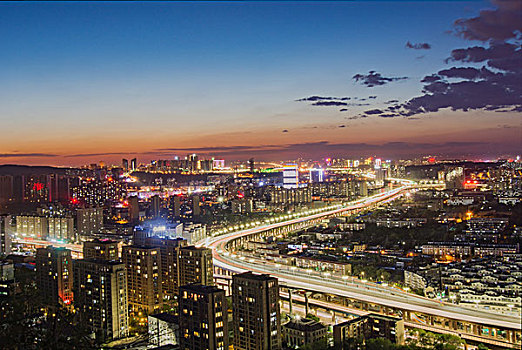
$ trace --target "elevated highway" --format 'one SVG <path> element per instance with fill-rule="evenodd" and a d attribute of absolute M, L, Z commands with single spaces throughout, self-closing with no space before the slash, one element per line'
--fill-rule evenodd
<path fill-rule="evenodd" d="M 229 233 L 207 239 L 200 244 L 212 249 L 216 271 L 221 274 L 231 274 L 249 271 L 270 274 L 278 278 L 282 284 L 292 289 L 312 291 L 324 296 L 324 302 L 369 311 L 402 316 L 407 324 L 418 324 L 420 328 L 437 329 L 441 332 L 455 332 L 469 338 L 481 339 L 486 343 L 498 346 L 503 343 L 504 347 L 520 346 L 521 338 L 521 321 L 518 317 L 470 309 L 404 292 L 398 289 L 334 276 L 329 274 L 322 274 L 286 266 L 286 267 L 258 259 L 249 259 L 236 254 L 236 249 L 248 240 L 265 236 L 282 234 L 311 225 L 325 218 L 341 215 L 346 212 L 353 212 L 382 204 L 400 197 L 407 191 L 417 187 L 411 183 L 403 183 L 400 187 L 338 207 L 315 214 Z M 425 183 L 421 187 L 426 188 Z"/>

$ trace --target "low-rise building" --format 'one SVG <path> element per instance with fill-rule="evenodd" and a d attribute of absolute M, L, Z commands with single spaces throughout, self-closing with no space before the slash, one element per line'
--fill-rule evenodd
<path fill-rule="evenodd" d="M 349 338 L 357 338 L 359 337 L 364 339 L 383 338 L 387 339 L 396 344 L 404 344 L 404 321 L 400 318 L 375 314 L 368 314 L 333 326 L 334 343 L 341 345 Z"/>
<path fill-rule="evenodd" d="M 283 337 L 287 347 L 298 348 L 307 345 L 313 344 L 326 339 L 327 333 L 327 327 L 321 323 L 307 318 L 295 318 L 282 326 Z"/>

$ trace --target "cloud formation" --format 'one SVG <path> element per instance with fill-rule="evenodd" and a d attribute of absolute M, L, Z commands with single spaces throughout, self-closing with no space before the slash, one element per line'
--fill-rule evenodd
<path fill-rule="evenodd" d="M 379 86 L 387 84 L 391 82 L 408 79 L 408 77 L 386 77 L 382 76 L 382 74 L 375 71 L 369 71 L 369 74 L 357 74 L 352 77 L 352 79 L 368 87 L 372 87 Z"/>
<path fill-rule="evenodd" d="M 216 157 L 221 157 L 229 159 L 247 159 L 251 157 L 256 157 L 260 159 L 267 157 L 271 159 L 287 159 L 299 157 L 310 157 L 314 158 L 327 156 L 372 155 L 378 152 L 381 156 L 406 156 L 418 154 L 418 152 L 457 156 L 465 152 L 471 152 L 478 149 L 482 154 L 484 149 L 488 149 L 503 152 L 504 148 L 509 149 L 510 145 L 505 146 L 491 143 L 479 142 L 452 142 L 432 143 L 400 142 L 390 142 L 382 144 L 364 143 L 333 143 L 326 141 L 318 141 L 316 142 L 309 142 L 282 144 L 272 144 L 257 146 L 244 146 L 246 145 L 215 147 L 208 147 L 209 151 L 202 151 L 197 153 L 207 156 Z M 183 149 L 176 149 L 188 152 L 192 152 L 202 148 L 185 148 Z M 348 127 L 342 124 L 337 126 L 339 128 Z"/>
<path fill-rule="evenodd" d="M 295 100 L 298 101 L 307 101 L 311 102 L 318 101 L 333 100 L 344 101 L 349 100 L 352 98 L 350 97 L 341 97 L 323 96 L 319 96 L 315 95 L 313 96 L 307 97 Z"/>
<path fill-rule="evenodd" d="M 314 106 L 347 106 L 348 104 L 349 103 L 338 101 L 318 101 L 311 104 Z"/>
<path fill-rule="evenodd" d="M 19 158 L 38 157 L 57 157 L 57 155 L 56 154 L 38 153 L 0 153 L 0 158 Z"/>
<path fill-rule="evenodd" d="M 294 100 L 300 102 L 313 102 L 309 104 L 312 106 L 321 106 L 332 107 L 330 106 L 344 107 L 339 110 L 342 112 L 349 110 L 345 107 L 363 106 L 369 106 L 369 103 L 351 102 L 346 102 L 351 100 L 366 101 L 366 98 L 350 97 L 319 96 L 315 95 L 311 96 L 302 98 Z M 375 99 L 378 97 L 376 95 L 367 97 L 370 99 Z"/>
<path fill-rule="evenodd" d="M 493 2 L 498 8 L 481 11 L 478 17 L 466 19 L 460 19 L 455 22 L 455 33 L 465 39 L 482 41 L 483 44 L 453 50 L 446 61 L 454 66 L 426 76 L 420 81 L 424 84 L 421 95 L 399 104 L 387 107 L 380 116 L 385 117 L 392 117 L 388 113 L 407 117 L 447 109 L 464 111 L 477 110 L 504 112 L 522 112 L 522 49 L 520 43 L 522 36 L 522 1 L 498 0 Z"/>
<path fill-rule="evenodd" d="M 409 41 L 408 41 L 405 46 L 405 47 L 409 49 L 420 50 L 427 50 L 431 49 L 431 45 L 428 43 L 412 43 Z"/>
<path fill-rule="evenodd" d="M 522 11 L 522 1 L 518 0 L 492 0 L 492 4 L 496 5 L 496 9 L 487 9 L 480 11 L 479 16 L 473 18 L 459 19 L 454 22 L 454 33 L 468 40 L 478 40 L 483 42 L 494 41 L 503 41 L 511 39 L 521 39 Z"/>

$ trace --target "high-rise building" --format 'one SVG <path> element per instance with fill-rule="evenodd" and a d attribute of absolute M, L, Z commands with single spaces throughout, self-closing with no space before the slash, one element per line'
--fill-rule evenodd
<path fill-rule="evenodd" d="M 192 198 L 193 206 L 192 210 L 193 210 L 192 214 L 194 218 L 194 216 L 198 216 L 201 214 L 200 203 L 200 198 L 198 195 L 194 195 Z"/>
<path fill-rule="evenodd" d="M 297 165 L 286 165 L 283 169 L 283 188 L 289 189 L 293 188 L 297 188 L 299 185 L 299 173 Z"/>
<path fill-rule="evenodd" d="M 180 348 L 186 350 L 198 350 L 202 349 L 215 350 L 227 350 L 229 346 L 228 321 L 227 312 L 228 305 L 224 290 L 218 288 L 214 286 L 208 286 L 196 284 L 180 286 L 179 309 L 180 343 Z"/>
<path fill-rule="evenodd" d="M 151 214 L 153 218 L 158 218 L 160 217 L 161 207 L 161 200 L 159 196 L 157 195 L 151 197 L 151 203 L 150 201 L 151 209 L 150 207 Z"/>
<path fill-rule="evenodd" d="M 170 204 L 172 212 L 173 219 L 179 219 L 181 215 L 181 197 L 177 195 L 175 195 L 170 197 Z"/>
<path fill-rule="evenodd" d="M 83 259 L 90 259 L 110 261 L 119 260 L 119 242 L 113 240 L 107 239 L 102 240 L 98 239 L 95 239 L 91 241 L 87 241 L 83 243 Z"/>
<path fill-rule="evenodd" d="M 67 240 L 75 240 L 74 223 L 74 219 L 71 217 L 47 217 L 48 231 L 48 238 Z"/>
<path fill-rule="evenodd" d="M 7 215 L 2 215 L 0 218 L 0 255 L 2 254 L 7 255 L 11 253 L 12 245 L 12 233 L 11 220 L 11 216 Z"/>
<path fill-rule="evenodd" d="M 145 246 L 160 248 L 162 279 L 163 291 L 167 300 L 174 300 L 174 298 L 178 293 L 179 284 L 178 281 L 178 261 L 179 249 L 187 245 L 187 241 L 181 238 L 172 239 L 156 237 L 148 237 L 143 240 Z"/>
<path fill-rule="evenodd" d="M 103 227 L 103 207 L 96 207 L 94 208 L 83 208 L 77 209 L 76 214 L 76 219 L 77 229 L 78 235 L 91 235 L 100 232 Z"/>
<path fill-rule="evenodd" d="M 127 171 L 129 168 L 129 163 L 128 159 L 123 158 L 122 161 L 122 167 L 124 171 Z"/>
<path fill-rule="evenodd" d="M 49 246 L 45 248 L 39 248 L 36 252 L 36 283 L 39 291 L 45 301 L 50 304 L 55 304 L 59 303 L 67 306 L 71 305 L 73 298 L 73 281 L 72 272 L 73 274 L 71 251 L 68 249 Z"/>
<path fill-rule="evenodd" d="M 163 294 L 161 270 L 161 257 L 159 248 L 152 247 L 130 246 L 124 246 L 122 255 L 123 261 L 127 269 L 128 301 L 129 306 L 132 312 L 143 312 L 149 314 L 161 309 L 163 305 Z"/>
<path fill-rule="evenodd" d="M 41 239 L 47 238 L 47 237 L 55 239 L 75 240 L 74 222 L 73 218 L 69 217 L 51 216 L 16 216 L 16 225 L 17 233 L 24 236 Z"/>
<path fill-rule="evenodd" d="M 48 233 L 48 223 L 46 217 L 38 216 L 16 216 L 16 231 L 18 235 L 41 239 L 47 237 Z"/>
<path fill-rule="evenodd" d="M 9 175 L 3 175 L 1 176 L 0 177 L 0 204 L 3 204 L 8 202 L 14 200 L 14 181 L 13 176 Z"/>
<path fill-rule="evenodd" d="M 375 175 L 376 173 L 375 181 L 377 186 L 383 186 L 385 181 L 387 177 L 387 173 L 388 169 L 386 168 L 380 168 L 380 167 L 375 169 Z"/>
<path fill-rule="evenodd" d="M 130 169 L 133 171 L 137 170 L 137 160 L 138 159 L 134 158 L 132 160 L 131 158 Z"/>
<path fill-rule="evenodd" d="M 91 330 L 95 335 L 97 340 L 105 341 L 125 337 L 128 335 L 129 327 L 127 297 L 127 278 L 125 265 L 118 261 L 109 261 L 90 259 L 74 260 L 74 280 L 73 287 L 75 308 L 79 314 L 80 318 Z"/>
<path fill-rule="evenodd" d="M 245 350 L 277 350 L 282 348 L 280 315 L 279 302 L 279 288 L 277 279 L 266 274 L 260 275 L 249 272 L 233 275 L 232 282 L 233 318 L 234 336 L 234 349 Z"/>
<path fill-rule="evenodd" d="M 368 183 L 365 181 L 360 181 L 359 184 L 359 195 L 363 197 L 367 197 L 369 194 L 368 187 Z"/>
<path fill-rule="evenodd" d="M 206 285 L 214 285 L 213 276 L 213 269 L 212 250 L 207 248 L 198 248 L 194 246 L 188 246 L 179 248 L 178 263 L 179 286 L 195 283 Z"/>
<path fill-rule="evenodd" d="M 128 201 L 129 215 L 129 221 L 131 222 L 135 222 L 139 221 L 140 215 L 140 211 L 138 197 L 136 196 L 131 196 L 133 197 L 129 197 Z"/>

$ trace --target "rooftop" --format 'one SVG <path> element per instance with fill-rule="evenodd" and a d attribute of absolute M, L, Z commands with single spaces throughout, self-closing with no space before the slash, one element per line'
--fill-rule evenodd
<path fill-rule="evenodd" d="M 268 274 L 255 274 L 250 271 L 243 273 L 234 275 L 233 278 L 233 279 L 238 278 L 254 280 L 263 281 L 267 281 L 272 280 L 277 278 L 271 276 Z"/>
<path fill-rule="evenodd" d="M 299 319 L 295 318 L 283 325 L 284 327 L 296 330 L 308 332 L 312 331 L 316 331 L 322 329 L 327 327 L 321 323 L 314 320 L 309 319 L 305 318 L 301 318 Z"/>
<path fill-rule="evenodd" d="M 155 318 L 162 321 L 170 323 L 178 323 L 178 317 L 172 314 L 165 312 L 163 313 L 155 314 L 147 316 L 150 317 Z"/>

